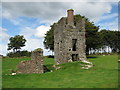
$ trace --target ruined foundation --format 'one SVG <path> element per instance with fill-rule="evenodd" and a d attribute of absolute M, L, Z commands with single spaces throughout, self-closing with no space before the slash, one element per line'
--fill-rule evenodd
<path fill-rule="evenodd" d="M 43 51 L 33 51 L 32 54 L 31 59 L 33 60 L 24 61 L 22 61 L 18 64 L 17 69 L 18 67 L 17 73 L 43 73 L 44 72 L 43 63 L 44 58 L 43 57 Z"/>

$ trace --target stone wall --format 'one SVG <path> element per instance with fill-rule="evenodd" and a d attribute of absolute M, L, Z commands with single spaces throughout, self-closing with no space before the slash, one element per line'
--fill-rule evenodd
<path fill-rule="evenodd" d="M 17 69 L 17 73 L 43 73 L 44 71 L 43 65 L 44 61 L 43 54 L 42 56 L 43 52 L 44 51 L 33 51 L 31 57 L 32 60 L 22 61 L 17 65 L 18 71 Z"/>

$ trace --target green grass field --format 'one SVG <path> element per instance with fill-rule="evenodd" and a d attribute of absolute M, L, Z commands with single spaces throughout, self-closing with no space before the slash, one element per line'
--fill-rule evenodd
<path fill-rule="evenodd" d="M 93 62 L 93 63 L 95 66 L 87 70 L 84 70 L 80 68 L 80 62 L 76 62 L 68 63 L 61 65 L 63 68 L 53 72 L 48 72 L 41 74 L 18 74 L 14 76 L 9 75 L 11 71 L 12 70 L 16 70 L 16 66 L 20 61 L 25 60 L 30 60 L 30 58 L 3 58 L 2 65 L 3 71 L 2 69 L 3 78 L 3 82 L 2 84 L 3 88 L 117 88 L 118 86 L 118 64 L 117 59 L 118 61 L 118 56 L 116 55 L 108 55 L 106 56 L 98 55 L 96 56 L 92 56 L 92 58 L 88 58 L 89 61 Z M 45 64 L 49 69 L 53 69 L 50 67 L 53 65 L 54 61 L 52 58 L 45 58 Z"/>

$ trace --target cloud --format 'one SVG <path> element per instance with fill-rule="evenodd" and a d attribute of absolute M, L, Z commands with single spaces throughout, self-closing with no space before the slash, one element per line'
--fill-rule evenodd
<path fill-rule="evenodd" d="M 33 3 L 29 2 L 23 2 L 25 3 L 19 2 L 21 3 L 15 2 L 11 2 L 13 3 L 6 2 L 5 4 L 5 2 L 2 4 L 3 8 L 3 17 L 8 19 L 12 18 L 16 18 L 21 16 L 34 17 L 40 18 L 44 21 L 46 21 L 51 22 L 56 21 L 62 17 L 62 16 L 66 16 L 66 10 L 72 8 L 75 10 L 75 14 L 79 14 L 84 15 L 89 18 L 93 21 L 96 21 L 102 14 L 106 13 L 110 13 L 111 7 L 112 9 L 111 3 L 103 2 L 91 2 L 93 3 L 89 2 L 36 2 L 38 3 L 32 2 Z"/>
<path fill-rule="evenodd" d="M 36 31 L 37 30 L 30 28 L 32 27 L 22 27 L 20 33 L 18 34 L 23 35 L 27 38 L 27 37 L 31 37 L 34 36 L 34 35 Z"/>
<path fill-rule="evenodd" d="M 42 48 L 43 49 L 44 48 L 42 42 L 44 41 L 41 39 L 37 39 L 33 38 L 35 39 L 31 38 L 26 38 L 27 41 L 25 45 L 27 45 L 21 49 L 23 49 L 31 51 L 37 48 Z"/>
<path fill-rule="evenodd" d="M 34 37 L 36 33 L 36 29 L 32 29 L 31 27 L 24 27 L 24 28 L 20 30 L 22 31 L 18 34 L 23 35 L 24 35 L 24 36 L 27 41 L 25 45 L 27 46 L 23 47 L 23 49 L 30 50 L 34 50 L 36 48 L 40 47 L 42 40 L 41 42 L 40 38 L 38 38 Z M 43 46 L 42 45 L 42 47 L 43 47 Z"/>
<path fill-rule="evenodd" d="M 24 27 L 24 29 L 21 29 L 20 35 L 24 35 L 24 36 L 27 41 L 25 44 L 25 47 L 22 47 L 22 50 L 25 50 L 32 51 L 37 48 L 42 48 L 44 50 L 43 54 L 46 55 L 52 54 L 52 53 L 47 51 L 50 51 L 45 49 L 43 44 L 44 38 L 42 38 L 46 35 L 44 34 L 51 28 L 48 26 L 42 25 L 40 26 L 39 26 L 33 29 L 34 28 L 28 27 Z"/>
<path fill-rule="evenodd" d="M 38 26 L 35 28 L 34 29 L 30 27 L 25 27 L 21 28 L 20 35 L 24 35 L 26 38 L 29 37 L 33 37 L 34 36 L 39 38 L 43 38 L 48 30 L 50 29 L 50 26 L 43 25 L 39 25 L 41 26 Z"/>
<path fill-rule="evenodd" d="M 36 38 L 26 37 L 28 38 L 24 38 L 28 41 L 25 43 L 25 47 L 22 47 L 22 50 L 34 51 L 33 50 L 38 48 L 42 48 L 44 52 L 43 53 L 44 56 L 49 55 L 53 54 L 52 53 L 51 51 L 49 52 L 50 51 L 45 49 L 43 44 L 44 38 Z"/>
<path fill-rule="evenodd" d="M 0 54 L 2 55 L 6 55 L 7 51 L 7 44 L 1 44 L 0 42 Z"/>
<path fill-rule="evenodd" d="M 0 36 L 2 43 L 4 43 L 8 42 L 8 40 L 10 36 L 6 33 L 7 29 L 0 27 Z"/>
<path fill-rule="evenodd" d="M 85 2 L 87 3 L 77 3 L 73 4 L 73 5 L 75 9 L 77 14 L 80 14 L 85 16 L 90 19 L 90 20 L 96 22 L 94 21 L 99 20 L 99 17 L 103 15 L 105 13 L 110 13 L 112 7 L 110 3 L 104 3 L 98 2 L 94 3 L 96 2 L 91 3 Z"/>
<path fill-rule="evenodd" d="M 4 0 L 4 1 L 1 2 L 96 2 L 96 0 Z M 119 0 L 97 0 L 99 2 L 119 2 Z"/>
<path fill-rule="evenodd" d="M 0 27 L 0 54 L 5 55 L 7 52 L 7 44 L 10 36 L 6 33 L 7 31 L 7 29 Z"/>
<path fill-rule="evenodd" d="M 2 10 L 2 17 L 8 19 L 13 18 L 12 14 L 7 10 Z"/>
<path fill-rule="evenodd" d="M 42 25 L 38 27 L 37 26 L 35 36 L 38 37 L 44 37 L 47 31 L 49 31 L 50 27 L 51 26 L 46 26 Z"/>

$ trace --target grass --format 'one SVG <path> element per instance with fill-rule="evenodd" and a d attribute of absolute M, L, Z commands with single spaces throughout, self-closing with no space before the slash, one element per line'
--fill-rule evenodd
<path fill-rule="evenodd" d="M 11 71 L 12 70 L 16 70 L 16 66 L 20 61 L 25 60 L 30 60 L 30 58 L 4 58 L 3 61 L 3 84 L 3 88 L 117 88 L 118 86 L 118 62 L 117 64 L 118 56 L 116 55 L 112 55 L 102 56 L 99 55 L 95 56 L 89 56 L 93 58 L 88 58 L 95 66 L 88 70 L 84 70 L 80 68 L 80 62 L 75 62 L 62 64 L 61 66 L 62 68 L 58 70 L 53 72 L 49 72 L 41 74 L 18 74 L 14 76 L 9 75 Z M 53 69 L 52 66 L 54 62 L 53 58 L 45 58 L 44 63 L 45 61 L 45 65 L 50 69 Z"/>

